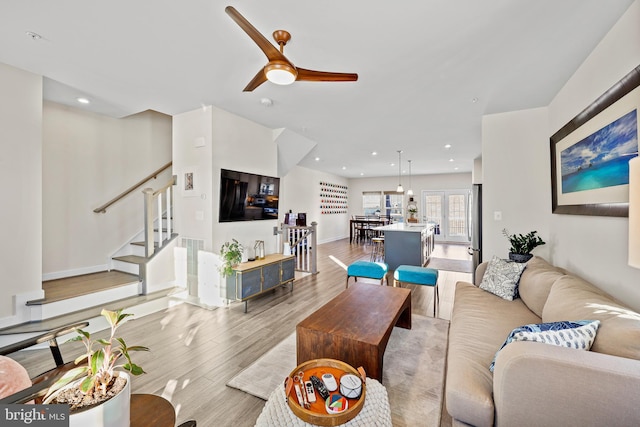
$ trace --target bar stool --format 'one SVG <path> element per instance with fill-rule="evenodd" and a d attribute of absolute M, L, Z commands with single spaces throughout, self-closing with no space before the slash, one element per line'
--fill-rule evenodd
<path fill-rule="evenodd" d="M 418 285 L 434 287 L 434 295 L 433 316 L 436 317 L 436 307 L 439 303 L 439 295 L 437 283 L 438 277 L 438 270 L 431 268 L 407 265 L 399 265 L 394 272 L 394 286 L 401 286 L 402 283 L 406 283 Z"/>
<path fill-rule="evenodd" d="M 370 261 L 373 262 L 384 262 L 384 237 L 373 237 L 371 241 L 372 241 L 372 247 Z"/>
<path fill-rule="evenodd" d="M 381 286 L 386 277 L 388 270 L 388 264 L 381 262 L 371 262 L 360 260 L 349 265 L 347 269 L 346 288 L 348 288 L 349 278 L 354 276 L 356 282 L 358 277 L 377 279 L 380 280 Z"/>

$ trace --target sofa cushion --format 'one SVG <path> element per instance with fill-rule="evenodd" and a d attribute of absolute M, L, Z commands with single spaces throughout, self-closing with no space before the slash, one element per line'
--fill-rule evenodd
<path fill-rule="evenodd" d="M 492 259 L 489 263 L 486 271 L 483 276 L 482 280 L 479 287 L 482 289 L 509 301 L 513 300 L 517 295 L 517 285 L 526 264 L 503 260 L 495 256 Z"/>
<path fill-rule="evenodd" d="M 558 279 L 553 286 L 543 310 L 543 322 L 551 322 L 563 320 L 571 320 L 592 319 L 601 321 L 598 333 L 591 349 L 592 351 L 640 360 L 640 315 L 616 301 L 603 291 L 583 280 L 574 276 L 567 275 Z"/>
<path fill-rule="evenodd" d="M 542 317 L 543 308 L 553 284 L 556 280 L 566 274 L 562 270 L 550 264 L 542 258 L 535 256 L 527 262 L 527 266 L 520 278 L 518 289 L 520 297 L 529 308 L 538 316 Z"/>
<path fill-rule="evenodd" d="M 447 361 L 446 402 L 447 410 L 454 419 L 476 426 L 492 426 L 494 421 L 493 390 L 493 377 L 487 368 L 493 358 L 495 353 L 511 330 L 520 325 L 540 322 L 540 318 L 530 311 L 521 300 L 507 301 L 466 282 L 457 282 L 450 329 Z"/>
<path fill-rule="evenodd" d="M 496 358 L 499 352 L 507 345 L 515 341 L 530 341 L 571 348 L 579 350 L 589 350 L 595 339 L 600 321 L 595 321 L 587 320 L 585 321 L 572 322 L 567 321 L 525 325 L 514 329 L 510 334 L 497 352 L 489 367 L 489 371 L 493 372 Z"/>
<path fill-rule="evenodd" d="M 0 356 L 0 398 L 4 398 L 29 387 L 33 384 L 25 368 L 17 362 L 10 358 L 5 356 Z"/>

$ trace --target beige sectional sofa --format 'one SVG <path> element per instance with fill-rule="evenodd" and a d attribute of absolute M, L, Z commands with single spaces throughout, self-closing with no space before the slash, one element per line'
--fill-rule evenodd
<path fill-rule="evenodd" d="M 640 426 L 640 316 L 588 282 L 551 265 L 541 258 L 533 257 L 520 277 L 519 288 L 520 298 L 508 301 L 465 282 L 457 282 L 449 336 L 445 402 L 454 425 L 496 426 Z M 579 320 L 601 320 L 591 351 L 582 351 L 534 342 L 512 342 L 498 353 L 493 374 L 488 368 L 495 354 L 512 330 L 523 325 L 534 323 Z M 484 262 L 476 270 L 476 283 L 480 283 L 487 266 Z"/>

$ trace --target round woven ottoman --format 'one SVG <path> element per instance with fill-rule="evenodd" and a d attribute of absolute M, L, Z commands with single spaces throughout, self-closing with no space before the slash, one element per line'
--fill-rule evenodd
<path fill-rule="evenodd" d="M 355 418 L 342 425 L 350 427 L 392 426 L 391 415 L 387 392 L 384 386 L 374 379 L 367 378 L 366 383 L 367 387 L 366 392 L 365 402 L 360 413 Z M 285 400 L 284 386 L 278 386 L 271 394 L 256 422 L 256 427 L 279 426 L 285 427 L 300 426 L 314 426 L 303 421 L 292 412 Z"/>

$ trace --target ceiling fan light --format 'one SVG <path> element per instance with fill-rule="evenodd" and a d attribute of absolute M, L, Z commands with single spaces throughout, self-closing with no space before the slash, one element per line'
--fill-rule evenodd
<path fill-rule="evenodd" d="M 283 61 L 277 61 L 272 61 L 265 66 L 264 70 L 266 78 L 271 82 L 280 85 L 287 85 L 291 84 L 296 80 L 297 76 L 297 71 L 289 64 Z"/>

